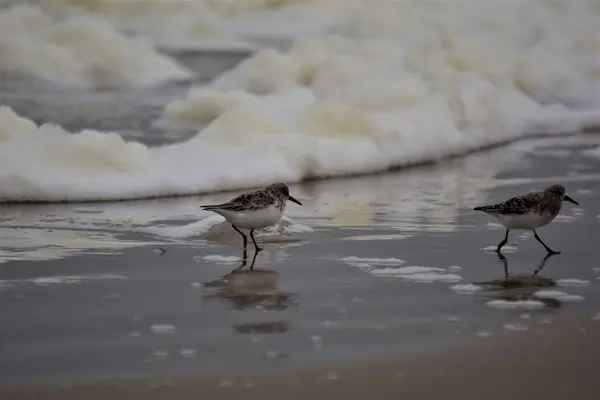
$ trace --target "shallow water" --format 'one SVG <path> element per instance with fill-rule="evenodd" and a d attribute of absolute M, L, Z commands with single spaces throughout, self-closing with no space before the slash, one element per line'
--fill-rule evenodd
<path fill-rule="evenodd" d="M 0 332 L 0 369 L 3 381 L 140 376 L 175 376 L 200 373 L 220 377 L 262 371 L 278 371 L 326 362 L 428 354 L 492 336 L 498 338 L 549 329 L 564 316 L 589 319 L 598 312 L 600 272 L 595 251 L 600 209 L 600 161 L 580 154 L 599 140 L 595 134 L 550 141 L 524 142 L 431 166 L 382 175 L 308 183 L 291 189 L 306 206 L 289 205 L 287 214 L 295 223 L 280 235 L 263 235 L 266 249 L 257 256 L 253 271 L 234 272 L 242 255 L 239 238 L 223 224 L 211 232 L 191 231 L 188 225 L 211 214 L 199 211 L 198 205 L 231 196 L 227 193 L 211 196 L 88 205 L 8 205 L 3 209 L 0 302 L 5 321 Z M 538 232 L 542 239 L 564 253 L 550 258 L 534 278 L 529 278 L 544 260 L 545 251 L 533 240 L 513 231 L 505 253 L 508 274 L 516 276 L 506 289 L 504 264 L 495 253 L 483 249 L 500 241 L 504 232 L 484 215 L 470 211 L 473 205 L 544 187 L 551 181 L 563 182 L 581 207 L 567 205 L 554 223 Z M 556 166 L 559 153 L 562 166 Z"/>

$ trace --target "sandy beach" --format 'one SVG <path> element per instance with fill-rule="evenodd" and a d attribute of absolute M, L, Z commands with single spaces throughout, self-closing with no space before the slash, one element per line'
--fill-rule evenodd
<path fill-rule="evenodd" d="M 599 330 L 598 321 L 573 320 L 551 327 L 541 325 L 528 334 L 501 339 L 487 338 L 474 339 L 470 346 L 427 357 L 413 358 L 401 358 L 391 362 L 373 362 L 350 366 L 329 365 L 287 374 L 254 375 L 217 381 L 200 377 L 185 380 L 169 379 L 150 381 L 137 380 L 108 381 L 43 388 L 3 389 L 3 396 L 13 399 L 103 399 L 107 397 L 118 399 L 165 399 L 175 397 L 179 399 L 250 399 L 254 398 L 275 399 L 285 396 L 292 399 L 313 398 L 337 398 L 360 399 L 366 396 L 375 396 L 381 399 L 392 399 L 401 396 L 412 399 L 434 399 L 444 396 L 478 399 L 483 395 L 490 399 L 521 398 L 537 398 L 560 399 L 571 396 L 581 399 L 595 399 L 600 388 L 594 372 L 600 363 L 597 348 Z"/>

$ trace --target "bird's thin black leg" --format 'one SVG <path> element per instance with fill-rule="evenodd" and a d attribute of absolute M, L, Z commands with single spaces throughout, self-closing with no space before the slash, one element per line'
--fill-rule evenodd
<path fill-rule="evenodd" d="M 247 244 L 247 238 L 236 226 L 232 225 L 232 226 L 243 238 L 243 244 L 244 250 L 246 250 Z M 244 258 L 246 258 L 246 254 L 244 251 Z"/>
<path fill-rule="evenodd" d="M 542 244 L 548 253 L 553 254 L 560 254 L 560 252 L 555 251 L 548 247 L 541 239 L 537 234 L 537 233 L 534 228 L 533 230 L 534 236 L 536 240 Z"/>
<path fill-rule="evenodd" d="M 499 243 L 497 247 L 496 252 L 498 252 L 499 253 L 501 249 L 508 241 L 509 229 L 506 229 L 506 232 L 504 240 Z"/>
<path fill-rule="evenodd" d="M 262 250 L 263 249 L 259 247 L 254 237 L 253 232 L 254 234 L 254 229 L 251 229 L 250 231 L 250 235 L 255 246 L 256 252 L 258 252 Z"/>

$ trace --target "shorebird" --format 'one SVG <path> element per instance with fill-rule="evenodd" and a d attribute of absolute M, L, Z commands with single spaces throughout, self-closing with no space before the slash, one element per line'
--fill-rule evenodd
<path fill-rule="evenodd" d="M 281 218 L 285 209 L 287 200 L 291 201 L 302 206 L 302 203 L 290 195 L 288 186 L 284 183 L 274 183 L 264 188 L 246 192 L 225 203 L 217 205 L 206 205 L 202 206 L 203 210 L 212 211 L 224 217 L 243 238 L 243 245 L 245 250 L 247 246 L 247 236 L 238 228 L 249 229 L 251 237 L 257 252 L 263 250 L 257 244 L 253 234 L 255 229 L 258 229 L 273 225 L 278 222 Z"/>
<path fill-rule="evenodd" d="M 533 192 L 514 197 L 498 204 L 476 207 L 473 209 L 476 211 L 482 211 L 498 219 L 501 224 L 506 228 L 506 234 L 504 240 L 498 244 L 496 251 L 500 252 L 501 248 L 507 243 L 510 229 L 532 230 L 534 234 L 535 239 L 542 244 L 548 253 L 553 254 L 560 254 L 560 252 L 554 251 L 543 242 L 536 232 L 536 228 L 542 227 L 553 221 L 560 211 L 564 200 L 576 205 L 580 204 L 567 195 L 564 186 L 559 184 L 555 184 L 548 187 L 543 192 Z"/>

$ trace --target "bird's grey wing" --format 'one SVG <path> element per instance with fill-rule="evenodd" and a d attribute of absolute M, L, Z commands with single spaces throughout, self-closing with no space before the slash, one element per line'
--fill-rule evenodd
<path fill-rule="evenodd" d="M 263 208 L 274 203 L 275 199 L 273 197 L 269 196 L 263 190 L 258 190 L 256 191 L 248 192 L 239 195 L 227 202 L 219 205 L 214 205 L 202 206 L 202 208 L 209 211 L 216 209 L 235 212 L 238 211 L 250 211 Z"/>
<path fill-rule="evenodd" d="M 536 192 L 532 192 L 519 196 L 517 196 L 507 200 L 499 205 L 501 214 L 526 214 L 538 207 L 542 200 L 541 194 Z"/>

